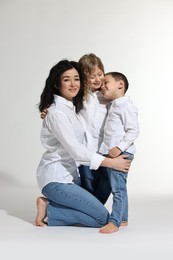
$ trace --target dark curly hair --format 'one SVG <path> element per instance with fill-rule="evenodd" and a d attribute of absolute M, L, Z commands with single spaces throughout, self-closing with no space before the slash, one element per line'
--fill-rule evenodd
<path fill-rule="evenodd" d="M 46 80 L 44 89 L 40 97 L 40 101 L 38 105 L 39 111 L 41 112 L 46 108 L 48 108 L 53 102 L 54 104 L 54 94 L 62 96 L 59 90 L 59 89 L 61 82 L 61 76 L 64 72 L 73 68 L 75 68 L 79 74 L 80 82 L 80 89 L 77 95 L 73 99 L 73 103 L 76 109 L 76 113 L 77 113 L 83 108 L 84 92 L 84 83 L 83 74 L 78 63 L 79 62 L 71 61 L 65 59 L 60 61 L 57 64 L 52 67 Z"/>

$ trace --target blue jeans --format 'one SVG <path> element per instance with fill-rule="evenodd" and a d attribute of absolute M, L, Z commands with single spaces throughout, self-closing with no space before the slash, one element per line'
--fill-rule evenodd
<path fill-rule="evenodd" d="M 63 183 L 51 182 L 44 187 L 42 191 L 43 195 L 47 198 L 49 202 L 47 208 L 48 226 L 64 226 L 68 225 L 73 226 L 83 226 L 99 228 L 108 223 L 109 215 L 108 211 L 100 201 L 87 191 L 82 188 L 78 185 L 74 183 Z"/>
<path fill-rule="evenodd" d="M 128 202 L 127 185 L 127 181 L 128 173 L 126 173 L 109 168 L 102 167 L 104 172 L 107 172 L 109 179 L 111 187 L 113 197 L 112 212 L 108 221 L 114 223 L 118 228 L 122 222 L 128 221 Z M 133 160 L 134 156 L 135 155 L 125 152 L 121 153 L 124 154 L 128 154 L 128 158 L 127 159 Z"/>
<path fill-rule="evenodd" d="M 100 167 L 96 170 L 90 170 L 89 166 L 85 166 L 81 165 L 79 168 L 80 177 L 81 181 L 81 187 L 93 194 L 102 204 L 105 204 L 111 193 L 111 188 L 107 172 L 102 170 L 103 167 Z"/>

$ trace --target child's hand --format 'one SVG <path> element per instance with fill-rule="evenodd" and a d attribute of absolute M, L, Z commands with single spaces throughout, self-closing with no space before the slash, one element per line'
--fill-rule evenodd
<path fill-rule="evenodd" d="M 114 147 L 111 149 L 110 150 L 108 154 L 109 157 L 111 158 L 115 158 L 119 156 L 122 152 L 118 147 Z"/>
<path fill-rule="evenodd" d="M 48 112 L 47 108 L 46 110 L 45 108 L 40 114 L 41 119 L 44 119 L 46 116 Z"/>

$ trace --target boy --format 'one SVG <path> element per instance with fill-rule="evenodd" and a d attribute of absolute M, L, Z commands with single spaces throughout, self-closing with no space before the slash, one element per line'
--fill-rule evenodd
<path fill-rule="evenodd" d="M 138 111 L 131 101 L 129 97 L 125 96 L 129 84 L 126 76 L 121 73 L 117 72 L 110 72 L 105 74 L 105 79 L 101 91 L 105 99 L 112 100 L 112 102 L 105 124 L 103 141 L 100 147 L 99 152 L 108 156 L 112 158 L 116 157 L 123 153 L 124 154 L 129 154 L 128 159 L 132 160 L 135 152 L 134 140 L 138 137 L 139 133 L 138 115 Z M 118 231 L 120 225 L 128 225 L 128 200 L 126 183 L 128 174 L 111 169 L 105 168 L 103 166 L 103 171 L 107 172 L 109 177 L 113 198 L 112 212 L 109 221 L 109 223 L 100 229 L 100 233 L 112 233 Z"/>

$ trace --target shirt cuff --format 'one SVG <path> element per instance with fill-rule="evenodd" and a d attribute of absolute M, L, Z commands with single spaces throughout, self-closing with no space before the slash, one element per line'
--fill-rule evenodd
<path fill-rule="evenodd" d="M 90 162 L 90 169 L 92 169 L 97 170 L 101 164 L 102 162 L 105 158 L 105 157 L 97 153 L 95 153 L 92 157 L 91 161 Z"/>

